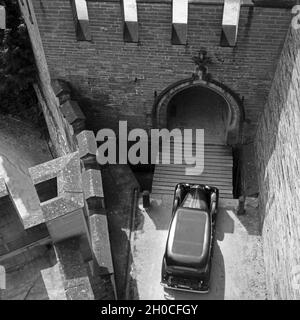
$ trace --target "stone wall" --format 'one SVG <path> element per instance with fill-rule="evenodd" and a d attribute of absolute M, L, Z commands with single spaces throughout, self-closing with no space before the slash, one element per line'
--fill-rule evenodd
<path fill-rule="evenodd" d="M 262 216 L 262 230 L 269 296 L 273 299 L 300 299 L 300 284 L 299 280 L 300 260 L 299 248 L 300 242 L 300 161 L 300 41 L 300 30 L 297 31 L 291 28 L 288 33 L 265 109 L 256 134 L 256 146 L 258 177 L 260 192 L 260 200 Z"/>
<path fill-rule="evenodd" d="M 37 86 L 35 86 L 40 104 L 43 110 L 51 139 L 56 156 L 62 156 L 67 154 L 72 151 L 75 151 L 71 141 L 70 132 L 68 125 L 61 112 L 59 106 L 59 100 L 56 96 L 51 85 L 51 80 L 39 31 L 36 19 L 31 1 L 19 1 L 19 6 L 26 23 L 35 57 L 39 81 Z"/>
<path fill-rule="evenodd" d="M 192 58 L 202 47 L 206 48 L 214 63 L 209 70 L 214 78 L 223 83 L 245 99 L 246 117 L 252 121 L 249 129 L 251 134 L 266 100 L 274 73 L 274 69 L 290 20 L 290 9 L 241 6 L 241 11 L 237 45 L 233 48 L 225 48 L 220 46 L 223 6 L 222 2 L 215 1 L 212 5 L 202 2 L 189 4 L 188 29 L 188 46 L 171 45 L 172 15 L 171 0 L 158 1 L 138 0 L 139 36 L 139 43 L 126 43 L 123 39 L 123 27 L 121 4 L 120 0 L 87 1 L 92 38 L 91 42 L 77 42 L 70 0 L 32 0 L 51 77 L 59 77 L 70 82 L 78 94 L 83 111 L 88 117 L 88 129 L 97 129 L 101 127 L 116 127 L 118 119 L 128 120 L 129 128 L 141 126 L 147 128 L 152 126 L 152 112 L 155 90 L 158 94 L 175 81 L 190 77 L 195 68 Z"/>
<path fill-rule="evenodd" d="M 38 295 L 44 299 L 111 299 L 115 298 L 114 269 L 111 254 L 109 233 L 102 187 L 102 180 L 100 167 L 96 163 L 96 141 L 93 132 L 85 130 L 85 118 L 76 100 L 72 100 L 71 89 L 66 82 L 58 79 L 51 79 L 48 69 L 40 36 L 32 6 L 32 1 L 20 1 L 19 3 L 29 31 L 37 65 L 39 82 L 35 87 L 40 102 L 46 119 L 51 138 L 57 158 L 29 169 L 32 181 L 31 185 L 39 186 L 50 181 L 54 179 L 56 186 L 56 194 L 51 194 L 51 199 L 41 200 L 39 204 L 41 215 L 33 217 L 29 214 L 30 224 L 25 226 L 26 230 L 15 223 L 16 218 L 9 213 L 4 212 L 5 218 L 0 226 L 1 233 L 12 242 L 19 245 L 18 250 L 23 254 L 25 244 L 31 245 L 35 239 L 30 232 L 37 224 L 40 228 L 35 230 L 34 236 L 46 233 L 48 248 L 53 241 L 56 257 L 55 261 L 46 261 L 55 269 L 41 270 L 46 273 L 46 278 L 33 274 L 34 279 L 28 278 L 27 273 L 32 271 L 35 265 L 31 266 L 26 259 L 23 273 L 18 274 L 18 281 L 12 284 L 2 297 L 6 299 L 28 297 L 27 291 L 16 294 L 27 276 L 29 284 L 37 287 Z M 10 251 L 4 256 L 2 250 L 2 239 L 0 238 L 0 258 L 8 264 L 8 253 L 14 260 L 18 253 L 5 243 L 4 251 Z M 0 198 L 7 197 L 6 185 L 0 178 Z M 61 277 L 61 286 L 59 292 L 52 290 L 58 273 Z M 11 232 L 21 234 L 18 238 L 11 238 Z M 77 144 L 76 135 L 83 138 Z M 42 244 L 36 243 L 36 248 L 41 249 Z M 37 269 L 45 261 L 38 261 Z M 93 158 L 92 167 L 90 162 L 91 154 Z M 5 198 L 5 207 L 9 199 Z M 12 229 L 11 223 L 16 224 Z M 35 294 L 29 298 L 36 298 Z M 77 149 L 79 149 L 80 160 L 78 154 Z"/>

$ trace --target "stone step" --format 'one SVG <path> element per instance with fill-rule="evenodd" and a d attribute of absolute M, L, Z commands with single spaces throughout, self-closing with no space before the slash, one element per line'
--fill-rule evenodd
<path fill-rule="evenodd" d="M 204 172 L 199 176 L 195 168 L 195 175 L 187 175 L 186 171 L 187 167 L 191 170 L 196 166 L 192 165 L 188 165 L 183 161 L 182 156 L 177 156 L 176 151 L 180 151 L 180 147 L 175 146 L 175 155 L 172 150 L 169 154 L 159 153 L 158 155 L 153 178 L 152 189 L 152 194 L 173 194 L 176 184 L 181 182 L 186 183 L 194 183 L 205 184 L 217 187 L 219 189 L 221 197 L 229 198 L 233 198 L 232 189 L 232 171 L 233 163 L 232 150 L 229 146 L 211 145 L 204 145 Z M 188 147 L 191 152 L 197 146 L 191 142 Z M 171 164 L 162 164 L 163 159 L 164 161 L 170 160 Z M 178 164 L 174 164 L 174 160 L 182 163 Z"/>

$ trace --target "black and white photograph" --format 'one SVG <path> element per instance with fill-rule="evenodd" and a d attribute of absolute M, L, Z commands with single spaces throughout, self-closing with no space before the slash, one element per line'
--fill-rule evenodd
<path fill-rule="evenodd" d="M 94 300 L 98 317 L 127 318 L 150 315 L 201 317 L 203 300 L 300 300 L 300 0 L 0 0 L 0 309 L 10 300 Z"/>

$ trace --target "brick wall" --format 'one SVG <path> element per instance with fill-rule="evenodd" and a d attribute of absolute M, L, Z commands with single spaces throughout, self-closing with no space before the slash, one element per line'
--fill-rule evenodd
<path fill-rule="evenodd" d="M 90 128 L 115 127 L 118 119 L 129 120 L 129 127 L 150 127 L 152 123 L 151 113 L 154 100 L 154 91 L 160 92 L 175 81 L 190 77 L 195 68 L 191 58 L 200 48 L 205 47 L 215 63 L 209 68 L 214 78 L 227 85 L 238 94 L 245 97 L 246 118 L 251 119 L 249 135 L 251 135 L 261 111 L 266 101 L 278 56 L 290 21 L 290 9 L 277 9 L 243 6 L 241 11 L 237 48 L 221 48 L 220 44 L 223 4 L 210 5 L 189 3 L 188 32 L 188 46 L 171 45 L 171 16 L 172 12 L 171 1 L 138 1 L 138 8 L 140 43 L 123 43 L 122 16 L 120 1 L 109 0 L 105 1 L 87 1 L 92 37 L 92 42 L 77 42 L 76 38 L 70 0 L 32 0 L 37 19 L 45 53 L 51 76 L 55 78 L 59 77 L 70 82 L 74 88 L 81 102 L 81 107 L 88 117 Z"/>
<path fill-rule="evenodd" d="M 263 223 L 262 229 L 267 277 L 267 281 L 270 298 L 277 299 L 300 299 L 300 287 L 299 274 L 295 273 L 296 269 L 300 270 L 300 257 L 299 253 L 300 237 L 300 162 L 300 70 L 300 31 L 290 29 L 288 33 L 283 51 L 280 59 L 272 86 L 263 115 L 260 120 L 256 137 L 256 145 L 258 176 L 260 191 L 261 208 Z"/>

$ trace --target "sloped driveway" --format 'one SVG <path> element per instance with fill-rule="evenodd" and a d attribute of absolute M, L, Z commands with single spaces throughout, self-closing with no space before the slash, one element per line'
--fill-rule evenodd
<path fill-rule="evenodd" d="M 151 207 L 148 211 L 143 209 L 141 199 L 136 219 L 136 229 L 132 243 L 134 266 L 131 271 L 131 276 L 135 281 L 135 294 L 132 290 L 132 299 L 174 299 L 203 300 L 210 299 L 214 300 L 229 299 L 265 299 L 265 279 L 261 237 L 259 231 L 259 217 L 255 205 L 250 200 L 246 208 L 246 216 L 236 216 L 236 206 L 233 201 L 227 205 L 223 203 L 222 208 L 219 209 L 216 234 L 216 239 L 211 276 L 211 289 L 209 294 L 193 294 L 170 290 L 165 290 L 160 284 L 162 258 L 164 253 L 171 213 L 172 196 L 158 196 L 151 200 Z"/>

